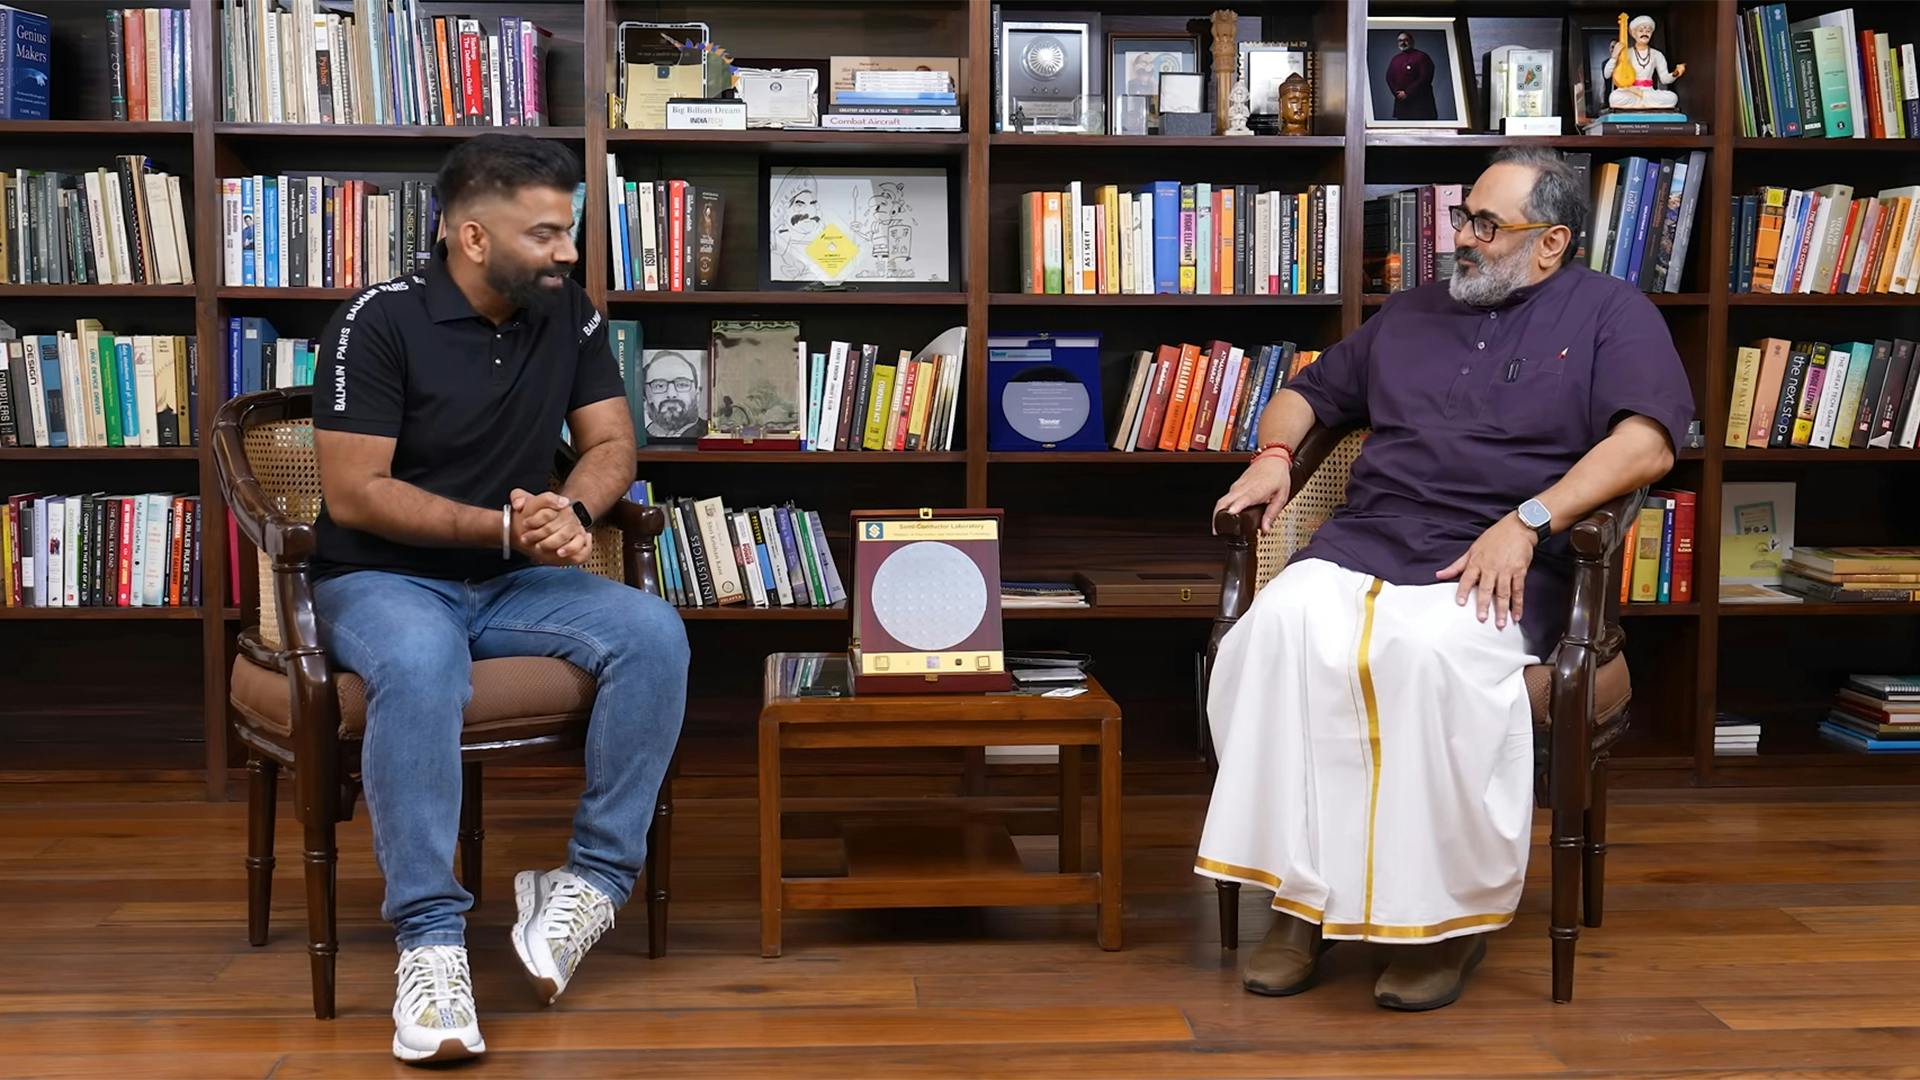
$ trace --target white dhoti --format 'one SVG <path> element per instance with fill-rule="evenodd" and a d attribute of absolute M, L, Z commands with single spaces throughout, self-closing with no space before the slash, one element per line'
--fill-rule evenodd
<path fill-rule="evenodd" d="M 1400 587 L 1317 559 L 1291 565 L 1257 595 L 1248 612 L 1222 640 L 1210 681 L 1208 714 L 1219 766 L 1196 864 L 1197 873 L 1270 889 L 1274 908 L 1320 924 L 1325 938 L 1417 943 L 1497 929 L 1510 923 L 1523 886 L 1532 814 L 1533 732 L 1522 669 L 1535 662 L 1514 622 L 1502 629 L 1455 602 L 1455 583 Z"/>

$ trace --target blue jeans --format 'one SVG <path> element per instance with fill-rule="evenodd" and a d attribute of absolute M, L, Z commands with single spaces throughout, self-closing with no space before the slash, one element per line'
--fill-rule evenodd
<path fill-rule="evenodd" d="M 359 674 L 367 686 L 368 708 L 361 766 L 376 856 L 387 886 L 382 916 L 395 927 L 398 948 L 464 943 L 464 916 L 473 899 L 452 874 L 462 786 L 461 739 L 463 709 L 471 696 L 471 660 L 535 655 L 566 660 L 594 677 L 599 685 L 585 746 L 585 788 L 575 817 L 566 866 L 622 907 L 641 871 L 657 791 L 676 743 L 684 712 L 689 651 L 683 623 L 672 607 L 653 595 L 575 568 L 528 567 L 482 582 L 435 580 L 379 571 L 354 572 L 316 582 L 313 595 L 321 643 L 335 667 Z"/>

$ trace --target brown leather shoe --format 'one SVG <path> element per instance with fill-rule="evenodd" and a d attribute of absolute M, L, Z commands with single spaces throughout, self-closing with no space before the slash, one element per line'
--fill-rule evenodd
<path fill-rule="evenodd" d="M 1251 952 L 1243 976 L 1243 986 L 1251 992 L 1269 996 L 1287 996 L 1307 990 L 1313 983 L 1316 958 L 1324 949 L 1319 925 L 1285 914 L 1278 914 L 1264 940 Z"/>
<path fill-rule="evenodd" d="M 1404 1011 L 1423 1011 L 1441 1008 L 1454 1002 L 1461 995 L 1467 975 L 1485 956 L 1485 934 L 1474 934 L 1429 944 L 1394 946 L 1390 963 L 1375 985 L 1375 1001 L 1382 1007 Z"/>

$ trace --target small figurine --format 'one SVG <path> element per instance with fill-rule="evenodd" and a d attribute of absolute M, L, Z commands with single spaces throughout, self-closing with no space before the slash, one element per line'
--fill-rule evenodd
<path fill-rule="evenodd" d="M 1214 134 L 1225 134 L 1227 130 L 1227 106 L 1236 67 L 1237 14 L 1231 10 L 1217 10 L 1210 15 L 1211 43 L 1212 51 Z"/>
<path fill-rule="evenodd" d="M 1249 95 L 1245 82 L 1241 80 L 1235 82 L 1228 96 L 1228 105 L 1226 113 L 1230 123 L 1224 134 L 1228 136 L 1249 136 L 1254 133 L 1247 127 L 1247 119 L 1250 114 Z"/>
<path fill-rule="evenodd" d="M 1652 17 L 1644 15 L 1630 19 L 1624 12 L 1618 18 L 1620 29 L 1619 39 L 1610 44 L 1608 57 L 1601 74 L 1614 85 L 1608 97 L 1609 108 L 1618 110 L 1663 111 L 1674 109 L 1678 103 L 1677 94 L 1663 87 L 1669 86 L 1685 73 L 1686 64 L 1678 64 L 1669 72 L 1665 55 L 1650 46 L 1656 23 Z"/>
<path fill-rule="evenodd" d="M 1280 135 L 1311 135 L 1311 95 L 1308 81 L 1296 71 L 1282 82 L 1278 90 L 1281 124 Z"/>

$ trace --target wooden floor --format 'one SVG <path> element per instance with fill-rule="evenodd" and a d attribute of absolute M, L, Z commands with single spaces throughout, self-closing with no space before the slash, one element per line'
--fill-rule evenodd
<path fill-rule="evenodd" d="M 1335 948 L 1319 988 L 1289 1000 L 1257 998 L 1238 989 L 1233 956 L 1217 948 L 1212 887 L 1189 872 L 1203 803 L 1190 795 L 1128 799 L 1127 949 L 1109 954 L 1095 947 L 1092 911 L 829 913 L 791 920 L 784 959 L 758 958 L 751 800 L 683 799 L 678 816 L 671 955 L 649 962 L 638 904 L 598 947 L 557 1007 L 533 1006 L 504 939 L 512 871 L 559 860 L 572 801 L 562 792 L 489 792 L 487 897 L 469 928 L 488 1059 L 465 1073 L 495 1077 L 1034 1077 L 1383 1075 L 1920 1077 L 1920 801 L 1734 802 L 1629 793 L 1615 800 L 1607 925 L 1583 934 L 1575 1003 L 1548 1002 L 1544 861 L 1538 846 L 1520 920 L 1499 935 L 1461 1003 L 1430 1015 L 1391 1014 L 1370 1003 L 1374 956 L 1365 945 Z M 297 861 L 283 842 L 271 944 L 249 949 L 243 932 L 243 805 L 197 803 L 186 786 L 5 785 L 0 799 L 0 1075 L 48 1077 L 335 1077 L 405 1073 L 388 1057 L 393 951 L 376 914 L 380 889 L 362 816 L 341 839 L 341 1018 L 321 1023 L 310 1016 Z M 1264 932 L 1266 917 L 1250 889 L 1242 922 L 1250 942 Z M 1050 864 L 1052 842 L 1036 837 L 1026 856 Z M 283 815 L 282 841 L 298 835 Z"/>

